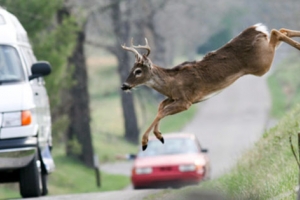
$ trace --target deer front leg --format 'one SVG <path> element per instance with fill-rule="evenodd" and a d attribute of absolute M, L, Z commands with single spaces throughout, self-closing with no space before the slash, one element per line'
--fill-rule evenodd
<path fill-rule="evenodd" d="M 142 148 L 144 151 L 147 147 L 148 140 L 149 134 L 152 128 L 158 124 L 160 120 L 166 116 L 175 114 L 183 111 L 188 109 L 192 104 L 192 103 L 186 100 L 173 100 L 171 101 L 163 107 L 162 105 L 162 109 L 159 110 L 156 117 L 152 123 L 143 135 L 142 138 Z M 160 134 L 161 138 L 163 137 Z M 161 142 L 163 140 L 162 138 Z"/>
<path fill-rule="evenodd" d="M 159 139 L 163 144 L 164 142 L 164 140 L 161 133 L 158 129 L 159 125 L 159 121 L 155 124 L 153 132 L 157 139 Z M 162 112 L 163 109 L 167 106 L 175 100 L 173 100 L 168 98 L 164 100 L 160 103 L 158 110 L 158 112 Z"/>

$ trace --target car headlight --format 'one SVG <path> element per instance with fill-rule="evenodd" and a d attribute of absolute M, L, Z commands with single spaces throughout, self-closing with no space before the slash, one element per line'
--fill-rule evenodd
<path fill-rule="evenodd" d="M 2 127 L 6 127 L 21 126 L 29 125 L 30 124 L 32 119 L 31 112 L 27 110 L 28 111 L 11 112 L 7 113 L 3 113 Z"/>
<path fill-rule="evenodd" d="M 136 174 L 149 174 L 153 172 L 151 171 L 153 171 L 151 167 L 145 167 L 143 168 L 136 168 L 135 171 Z"/>
<path fill-rule="evenodd" d="M 196 165 L 194 164 L 188 164 L 186 165 L 180 165 L 179 167 L 179 171 L 183 172 L 194 171 L 197 169 Z"/>

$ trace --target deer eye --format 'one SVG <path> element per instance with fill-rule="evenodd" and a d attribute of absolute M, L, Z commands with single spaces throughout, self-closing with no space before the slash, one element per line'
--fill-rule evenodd
<path fill-rule="evenodd" d="M 140 69 L 138 69 L 134 71 L 135 76 L 136 75 L 140 75 L 142 72 L 142 70 Z"/>

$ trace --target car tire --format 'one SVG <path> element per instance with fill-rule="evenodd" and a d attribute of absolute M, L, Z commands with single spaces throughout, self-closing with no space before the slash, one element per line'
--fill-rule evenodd
<path fill-rule="evenodd" d="M 38 158 L 37 154 L 36 154 L 30 163 L 25 167 L 21 169 L 20 170 L 20 178 L 19 183 L 21 196 L 24 198 L 31 197 L 39 197 L 41 194 L 41 185 L 40 181 L 41 178 L 40 171 L 37 166 L 37 162 Z"/>
<path fill-rule="evenodd" d="M 144 189 L 141 187 L 137 186 L 133 186 L 134 190 Z"/>

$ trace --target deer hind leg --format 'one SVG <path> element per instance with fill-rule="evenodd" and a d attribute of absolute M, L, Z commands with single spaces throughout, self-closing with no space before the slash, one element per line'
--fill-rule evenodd
<path fill-rule="evenodd" d="M 271 32 L 270 43 L 274 48 L 278 46 L 281 41 L 282 41 L 294 47 L 299 50 L 300 50 L 300 43 L 296 41 L 291 39 L 290 37 L 300 37 L 300 31 L 294 31 L 286 29 L 274 30 L 274 28 Z"/>
<path fill-rule="evenodd" d="M 155 137 L 158 137 L 163 143 L 163 138 L 158 130 L 158 124 L 161 119 L 169 115 L 172 115 L 183 111 L 188 109 L 192 104 L 191 102 L 184 100 L 179 100 L 173 101 L 175 100 L 171 100 L 169 101 L 165 100 L 161 103 L 160 105 L 161 109 L 159 109 L 159 110 L 156 117 L 152 123 L 149 127 L 145 132 L 142 137 L 142 148 L 144 151 L 147 147 L 149 134 L 152 128 L 155 127 L 158 132 L 156 133 L 160 134 Z M 162 103 L 163 104 L 165 105 L 163 107 Z M 163 103 L 164 101 L 166 102 L 164 103 Z"/>
<path fill-rule="evenodd" d="M 291 30 L 283 28 L 278 31 L 284 34 L 289 37 L 300 37 L 300 31 Z"/>

